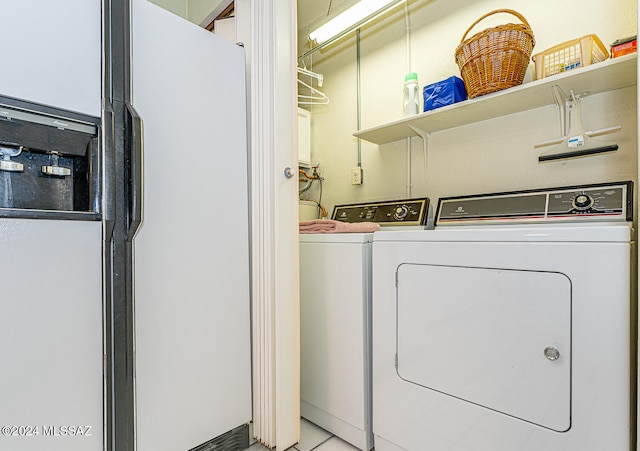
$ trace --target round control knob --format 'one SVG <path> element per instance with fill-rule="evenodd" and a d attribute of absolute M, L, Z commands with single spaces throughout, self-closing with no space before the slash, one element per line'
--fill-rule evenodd
<path fill-rule="evenodd" d="M 573 200 L 573 207 L 578 210 L 585 210 L 589 208 L 593 205 L 594 201 L 590 196 L 583 194 L 576 196 Z"/>
<path fill-rule="evenodd" d="M 408 206 L 404 205 L 400 206 L 395 209 L 394 218 L 397 220 L 402 220 L 408 215 L 409 211 L 409 210 Z"/>

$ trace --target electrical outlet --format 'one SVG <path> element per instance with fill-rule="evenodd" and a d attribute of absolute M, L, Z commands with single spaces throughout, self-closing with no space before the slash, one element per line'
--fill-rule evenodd
<path fill-rule="evenodd" d="M 358 185 L 362 184 L 362 178 L 363 174 L 362 167 L 355 167 L 351 169 L 351 179 L 352 185 Z"/>

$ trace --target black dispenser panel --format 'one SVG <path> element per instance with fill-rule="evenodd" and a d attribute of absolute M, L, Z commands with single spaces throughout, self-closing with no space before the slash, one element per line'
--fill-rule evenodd
<path fill-rule="evenodd" d="M 29 217 L 85 219 L 100 219 L 100 185 L 101 163 L 99 147 L 100 118 L 93 117 L 15 99 L 0 96 L 0 217 Z"/>

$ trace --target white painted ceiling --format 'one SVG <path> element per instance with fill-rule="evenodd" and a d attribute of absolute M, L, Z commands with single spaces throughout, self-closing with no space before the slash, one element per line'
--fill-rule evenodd
<path fill-rule="evenodd" d="M 298 29 L 299 33 L 308 33 L 310 31 L 346 9 L 356 3 L 359 0 L 297 0 L 298 18 Z M 234 0 L 148 0 L 172 12 L 196 23 L 203 24 L 208 24 L 230 4 Z M 197 10 L 198 13 L 196 18 L 188 17 L 187 12 L 190 10 Z"/>
<path fill-rule="evenodd" d="M 206 26 L 213 20 L 229 5 L 234 1 L 232 0 L 148 0 L 151 2 L 169 11 L 194 23 L 202 26 Z"/>

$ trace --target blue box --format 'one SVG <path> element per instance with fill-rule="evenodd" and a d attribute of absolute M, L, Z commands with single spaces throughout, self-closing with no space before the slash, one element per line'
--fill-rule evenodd
<path fill-rule="evenodd" d="M 423 112 L 429 111 L 438 108 L 456 103 L 463 100 L 466 100 L 468 96 L 462 79 L 456 76 L 452 76 L 444 80 L 431 84 L 427 85 L 423 88 L 424 106 Z"/>

